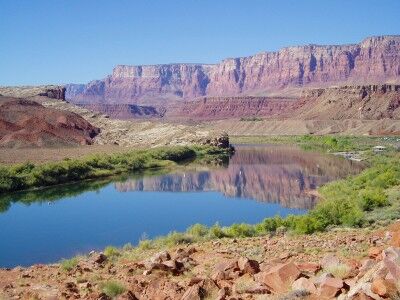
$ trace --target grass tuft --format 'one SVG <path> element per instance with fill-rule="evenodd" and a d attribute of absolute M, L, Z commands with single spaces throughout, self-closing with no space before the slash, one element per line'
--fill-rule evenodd
<path fill-rule="evenodd" d="M 102 287 L 102 291 L 108 296 L 112 298 L 116 297 L 124 292 L 125 292 L 126 288 L 120 283 L 115 281 L 109 281 L 107 282 L 106 282 L 101 285 Z"/>
<path fill-rule="evenodd" d="M 76 267 L 77 266 L 79 262 L 78 257 L 74 257 L 70 259 L 65 259 L 61 260 L 60 265 L 61 269 L 65 271 L 69 271 Z"/>

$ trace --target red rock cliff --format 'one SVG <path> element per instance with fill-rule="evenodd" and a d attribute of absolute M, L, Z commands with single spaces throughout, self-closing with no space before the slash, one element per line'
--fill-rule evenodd
<path fill-rule="evenodd" d="M 167 99 L 189 99 L 201 96 L 234 95 L 241 94 L 264 93 L 269 90 L 309 85 L 316 86 L 324 86 L 341 83 L 362 84 L 393 82 L 400 82 L 400 36 L 381 36 L 367 38 L 358 44 L 326 46 L 314 45 L 288 47 L 276 52 L 265 52 L 248 57 L 227 59 L 218 64 L 211 65 L 197 64 L 173 64 L 142 66 L 129 66 L 123 65 L 115 67 L 112 74 L 105 79 L 92 82 L 86 85 L 67 85 L 67 98 L 80 102 L 133 103 L 150 103 L 157 102 Z"/>

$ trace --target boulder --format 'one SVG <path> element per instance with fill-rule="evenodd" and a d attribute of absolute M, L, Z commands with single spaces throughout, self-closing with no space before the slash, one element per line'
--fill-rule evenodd
<path fill-rule="evenodd" d="M 373 281 L 371 287 L 371 291 L 376 294 L 382 297 L 394 297 L 397 292 L 396 286 L 394 283 L 384 279 L 378 278 Z"/>
<path fill-rule="evenodd" d="M 191 286 L 186 290 L 181 299 L 182 300 L 201 300 L 200 293 L 200 288 L 198 285 L 194 285 L 192 286 Z"/>
<path fill-rule="evenodd" d="M 283 293 L 289 290 L 295 280 L 299 277 L 301 273 L 296 264 L 292 262 L 280 264 L 273 267 L 267 272 L 263 272 L 256 274 L 256 280 L 266 285 L 271 288 L 274 293 Z"/>
<path fill-rule="evenodd" d="M 317 294 L 317 290 L 314 284 L 311 280 L 304 277 L 302 277 L 293 282 L 292 287 L 293 290 L 305 290 L 313 294 Z"/>
<path fill-rule="evenodd" d="M 388 279 L 390 279 L 396 282 L 398 282 L 400 279 L 400 265 L 395 261 L 391 260 L 387 258 L 384 258 L 383 261 L 384 267 L 387 269 L 388 273 L 386 277 Z"/>
<path fill-rule="evenodd" d="M 339 294 L 344 285 L 343 286 L 343 282 L 341 279 L 335 278 L 326 277 L 321 283 L 320 287 L 319 288 L 319 293 L 321 297 L 329 298 L 333 298 Z"/>
<path fill-rule="evenodd" d="M 380 247 L 371 247 L 368 251 L 368 256 L 372 259 L 376 259 L 380 254 L 381 256 L 382 250 L 382 248 Z"/>
<path fill-rule="evenodd" d="M 135 295 L 133 292 L 129 291 L 127 291 L 120 295 L 115 299 L 120 300 L 139 300 Z"/>
<path fill-rule="evenodd" d="M 297 266 L 302 273 L 309 275 L 313 275 L 317 273 L 321 268 L 321 267 L 319 264 L 315 263 L 304 262 L 306 263 L 297 263 Z"/>
<path fill-rule="evenodd" d="M 260 270 L 259 264 L 257 261 L 248 259 L 249 258 L 241 257 L 238 261 L 238 266 L 240 270 L 244 273 L 251 274 L 255 274 L 259 272 Z"/>
<path fill-rule="evenodd" d="M 104 263 L 107 259 L 107 257 L 101 252 L 99 253 L 93 253 L 91 260 L 95 263 L 98 264 L 100 264 Z"/>
<path fill-rule="evenodd" d="M 170 254 L 166 251 L 162 251 L 158 253 L 157 253 L 150 258 L 149 261 L 151 262 L 158 263 L 162 263 L 162 262 L 170 260 L 171 258 Z"/>
<path fill-rule="evenodd" d="M 230 279 L 230 277 L 228 273 L 229 272 L 218 270 L 213 273 L 212 273 L 211 277 L 214 281 L 225 280 Z"/>
<path fill-rule="evenodd" d="M 336 266 L 341 263 L 340 262 L 340 261 L 335 255 L 331 254 L 326 254 L 322 260 L 321 259 L 321 264 L 322 268 L 326 269 L 332 267 Z"/>

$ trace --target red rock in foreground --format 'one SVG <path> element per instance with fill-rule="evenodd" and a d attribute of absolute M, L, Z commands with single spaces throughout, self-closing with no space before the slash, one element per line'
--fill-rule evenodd
<path fill-rule="evenodd" d="M 367 299 L 398 299 L 400 292 L 397 283 L 400 279 L 398 271 L 400 267 L 400 248 L 390 246 L 392 238 L 400 227 L 400 221 L 393 226 L 373 232 L 364 229 L 350 230 L 339 230 L 306 236 L 267 236 L 243 239 L 222 239 L 218 241 L 201 242 L 194 245 L 183 245 L 163 251 L 151 249 L 126 250 L 117 256 L 106 257 L 105 254 L 93 252 L 79 259 L 76 265 L 66 269 L 57 264 L 49 265 L 36 265 L 26 268 L 0 269 L 0 298 L 13 299 L 113 299 L 110 291 L 103 288 L 105 284 L 112 282 L 120 286 L 120 295 L 114 299 L 224 299 L 228 300 L 239 299 L 253 300 L 266 299 L 340 299 L 344 300 Z M 381 260 L 369 259 L 365 247 L 382 247 Z M 353 268 L 345 280 L 339 271 L 344 262 L 349 264 L 353 261 Z M 251 254 L 258 259 L 248 259 L 243 253 Z M 289 258 L 281 253 L 291 253 Z M 314 273 L 322 267 L 319 274 Z M 311 252 L 315 248 L 319 252 Z M 339 253 L 346 253 L 345 257 Z"/>

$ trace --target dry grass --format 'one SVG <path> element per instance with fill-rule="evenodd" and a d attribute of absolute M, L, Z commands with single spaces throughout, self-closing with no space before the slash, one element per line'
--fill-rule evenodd
<path fill-rule="evenodd" d="M 335 277 L 338 278 L 343 279 L 347 278 L 351 271 L 351 269 L 348 265 L 344 264 L 338 264 L 336 265 L 330 266 L 324 269 L 325 272 L 330 273 Z"/>

